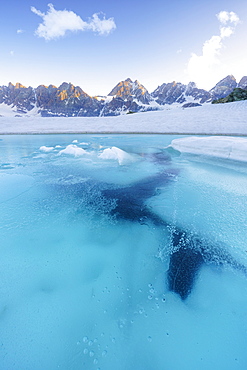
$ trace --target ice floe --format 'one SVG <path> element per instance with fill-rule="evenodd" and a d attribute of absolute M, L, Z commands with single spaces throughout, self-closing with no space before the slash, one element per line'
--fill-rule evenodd
<path fill-rule="evenodd" d="M 99 153 L 99 158 L 103 159 L 112 160 L 110 159 L 117 160 L 120 165 L 122 165 L 136 161 L 136 157 L 114 146 L 113 147 L 105 149 L 103 151 L 100 155 Z"/>
<path fill-rule="evenodd" d="M 42 146 L 38 149 L 40 149 L 40 151 L 46 152 L 50 152 L 55 148 L 52 147 Z"/>
<path fill-rule="evenodd" d="M 61 150 L 59 153 L 59 155 L 63 154 L 75 156 L 76 157 L 81 156 L 87 154 L 89 154 L 85 150 L 81 148 L 76 145 L 72 144 L 71 144 L 66 147 L 66 148 Z"/>
<path fill-rule="evenodd" d="M 240 161 L 247 161 L 247 138 L 233 137 L 222 137 L 218 136 L 204 137 L 196 137 L 192 136 L 184 138 L 175 139 L 171 142 L 170 147 L 183 153 L 187 153 L 197 155 L 201 155 L 220 158 L 224 159 L 228 159 Z"/>

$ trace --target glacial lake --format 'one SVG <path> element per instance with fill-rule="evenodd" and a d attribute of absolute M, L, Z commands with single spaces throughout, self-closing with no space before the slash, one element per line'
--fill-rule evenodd
<path fill-rule="evenodd" d="M 240 163 L 181 154 L 167 147 L 176 136 L 168 135 L 62 135 L 0 135 L 0 342 L 0 370 L 165 370 L 234 370 L 245 370 L 247 362 L 247 254 L 246 239 L 247 217 L 247 167 Z M 192 254 L 183 254 L 187 248 Z"/>

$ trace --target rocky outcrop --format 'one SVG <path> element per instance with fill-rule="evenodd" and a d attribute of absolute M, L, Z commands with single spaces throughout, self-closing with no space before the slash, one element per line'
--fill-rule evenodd
<path fill-rule="evenodd" d="M 235 88 L 227 97 L 212 101 L 212 104 L 224 103 L 237 101 L 246 100 L 247 100 L 247 89 L 237 88 Z"/>
<path fill-rule="evenodd" d="M 182 108 L 188 108 L 202 106 L 202 104 L 190 102 L 188 103 L 186 103 L 182 105 Z"/>

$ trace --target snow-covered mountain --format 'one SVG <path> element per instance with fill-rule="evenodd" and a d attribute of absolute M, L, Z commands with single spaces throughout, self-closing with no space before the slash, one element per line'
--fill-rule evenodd
<path fill-rule="evenodd" d="M 231 75 L 228 75 L 228 76 L 217 83 L 215 87 L 210 90 L 210 95 L 211 93 L 212 100 L 214 100 L 226 97 L 228 95 L 232 92 L 234 88 L 236 88 L 238 84 L 237 83 L 235 77 Z"/>
<path fill-rule="evenodd" d="M 0 115 L 4 116 L 9 115 L 15 116 L 30 115 L 39 115 L 45 117 L 76 117 L 113 116 L 125 113 L 163 109 L 167 105 L 180 105 L 184 107 L 199 105 L 227 96 L 237 87 L 244 89 L 247 88 L 247 76 L 243 77 L 238 84 L 233 76 L 228 76 L 216 84 L 214 88 L 209 91 L 197 88 L 195 83 L 191 82 L 187 85 L 178 82 L 164 83 L 158 87 L 150 94 L 144 86 L 138 80 L 133 81 L 129 78 L 118 83 L 107 96 L 99 96 L 91 97 L 79 87 L 65 82 L 58 87 L 51 85 L 47 86 L 41 85 L 36 88 L 30 87 L 26 87 L 18 83 L 0 87 Z"/>
<path fill-rule="evenodd" d="M 137 80 L 133 81 L 129 77 L 125 80 L 118 83 L 111 91 L 105 99 L 105 105 L 100 115 L 111 116 L 123 113 L 128 113 L 142 111 L 158 110 L 161 107 L 154 100 L 145 87 Z"/>
<path fill-rule="evenodd" d="M 160 86 L 152 93 L 152 97 L 156 100 L 157 103 L 161 105 L 179 103 L 177 104 L 182 104 L 190 102 L 204 103 L 210 101 L 211 97 L 210 93 L 205 90 L 197 88 L 195 83 L 191 82 L 187 85 L 173 81 L 172 83 L 165 83 Z"/>
<path fill-rule="evenodd" d="M 239 88 L 246 89 L 247 89 L 247 76 L 245 76 L 241 78 L 240 82 L 239 82 L 237 87 Z"/>

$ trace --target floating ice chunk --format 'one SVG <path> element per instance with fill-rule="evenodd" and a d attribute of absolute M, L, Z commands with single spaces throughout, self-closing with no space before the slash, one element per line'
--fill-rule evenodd
<path fill-rule="evenodd" d="M 76 157 L 81 156 L 87 154 L 88 154 L 84 149 L 80 148 L 76 145 L 71 144 L 66 147 L 66 148 L 62 150 L 58 153 L 59 155 L 64 154 L 72 155 Z"/>
<path fill-rule="evenodd" d="M 104 159 L 110 159 L 117 160 L 120 165 L 122 165 L 133 162 L 136 160 L 135 156 L 131 155 L 128 153 L 114 146 L 113 147 L 105 149 L 103 151 L 99 156 L 99 158 Z"/>
<path fill-rule="evenodd" d="M 221 137 L 213 136 L 211 137 L 188 137 L 180 139 L 174 139 L 169 146 L 183 153 L 185 153 L 215 157 L 226 159 L 230 159 L 240 161 L 247 161 L 247 138 L 231 137 Z"/>
<path fill-rule="evenodd" d="M 44 152 L 50 152 L 55 148 L 53 147 L 41 146 L 39 149 Z"/>

